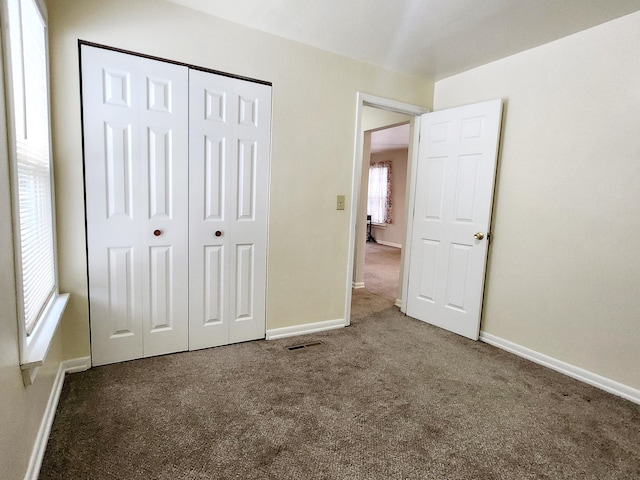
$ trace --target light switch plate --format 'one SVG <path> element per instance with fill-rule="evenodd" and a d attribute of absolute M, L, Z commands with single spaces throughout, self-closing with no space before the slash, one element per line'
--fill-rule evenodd
<path fill-rule="evenodd" d="M 345 195 L 338 195 L 337 198 L 337 204 L 336 209 L 339 210 L 344 210 L 345 208 Z"/>

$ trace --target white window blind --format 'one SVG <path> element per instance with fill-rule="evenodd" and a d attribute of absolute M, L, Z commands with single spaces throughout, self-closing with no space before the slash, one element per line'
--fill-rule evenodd
<path fill-rule="evenodd" d="M 56 281 L 49 134 L 46 25 L 34 0 L 8 0 L 11 68 L 16 155 L 14 169 L 15 186 L 14 201 L 18 203 L 17 214 L 18 231 L 16 247 L 19 256 L 18 287 L 21 293 L 22 314 L 27 335 L 31 334 L 43 312 L 56 292 Z"/>

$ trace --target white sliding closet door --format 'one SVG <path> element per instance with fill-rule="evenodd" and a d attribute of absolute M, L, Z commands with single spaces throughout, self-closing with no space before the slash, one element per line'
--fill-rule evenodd
<path fill-rule="evenodd" d="M 184 350 L 188 348 L 188 68 L 83 45 L 82 50 L 82 84 L 89 283 L 93 365 L 98 365 Z"/>
<path fill-rule="evenodd" d="M 190 323 L 189 346 L 191 350 L 261 338 L 265 337 L 265 306 L 267 223 L 270 143 L 271 87 L 264 85 L 194 70 L 190 70 L 190 133 L 189 212 Z"/>

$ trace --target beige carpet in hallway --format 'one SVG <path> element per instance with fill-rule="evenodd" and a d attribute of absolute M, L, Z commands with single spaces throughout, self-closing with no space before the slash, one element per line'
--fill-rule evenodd
<path fill-rule="evenodd" d="M 352 318 L 357 318 L 387 309 L 394 305 L 397 297 L 400 268 L 401 249 L 371 242 L 367 242 L 366 247 L 364 277 L 365 288 L 352 290 Z"/>

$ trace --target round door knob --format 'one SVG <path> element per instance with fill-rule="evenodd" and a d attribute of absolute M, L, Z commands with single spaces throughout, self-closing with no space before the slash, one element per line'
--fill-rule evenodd
<path fill-rule="evenodd" d="M 162 231 L 158 229 L 155 229 L 153 233 L 156 237 L 161 235 L 162 233 Z"/>
<path fill-rule="evenodd" d="M 478 232 L 474 234 L 474 238 L 478 240 L 482 240 L 484 237 L 484 233 L 480 232 Z"/>
<path fill-rule="evenodd" d="M 222 236 L 222 231 L 219 230 L 215 232 L 215 236 L 218 237 Z"/>

